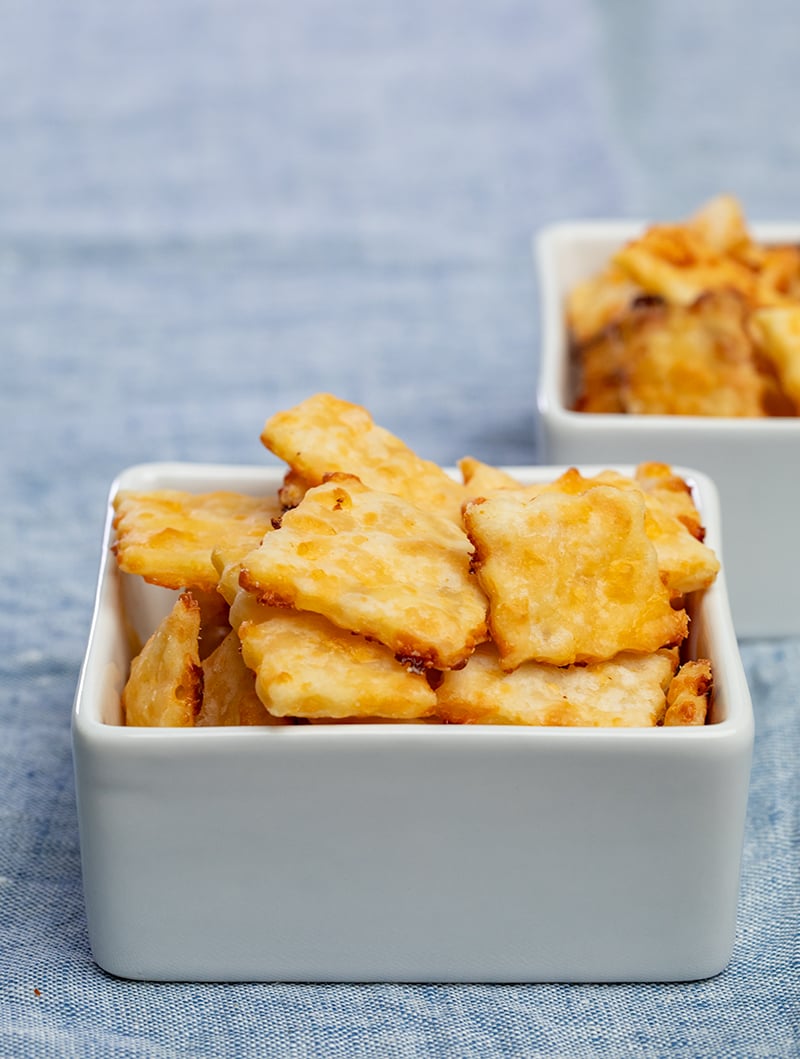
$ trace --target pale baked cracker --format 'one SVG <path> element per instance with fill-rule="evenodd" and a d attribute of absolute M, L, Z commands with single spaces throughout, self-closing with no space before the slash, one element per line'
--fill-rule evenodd
<path fill-rule="evenodd" d="M 338 626 L 380 641 L 399 657 L 422 667 L 448 668 L 461 665 L 487 634 L 485 597 L 470 570 L 471 547 L 463 530 L 442 515 L 421 509 L 398 496 L 368 488 L 355 476 L 336 474 L 321 485 L 309 490 L 298 507 L 284 513 L 279 529 L 266 535 L 261 545 L 243 560 L 239 583 L 264 603 L 322 614 Z"/>
<path fill-rule="evenodd" d="M 123 715 L 127 726 L 193 727 L 202 702 L 203 674 L 199 656 L 200 607 L 189 593 L 183 593 L 131 663 L 129 675 L 121 695 Z"/>
<path fill-rule="evenodd" d="M 458 461 L 458 467 L 462 475 L 464 485 L 471 498 L 483 495 L 487 492 L 502 488 L 520 488 L 521 484 L 513 475 L 501 468 L 483 462 L 471 456 L 466 456 Z"/>
<path fill-rule="evenodd" d="M 434 717 L 435 697 L 424 675 L 403 666 L 385 646 L 336 627 L 320 615 L 264 605 L 254 595 L 238 586 L 242 563 L 234 556 L 226 567 L 219 553 L 215 556 L 220 568 L 220 587 L 230 603 L 230 620 L 242 646 L 242 661 L 257 678 L 256 693 L 272 717 L 297 718 L 305 720 L 400 721 Z"/>
<path fill-rule="evenodd" d="M 650 494 L 645 496 L 646 512 L 646 532 L 656 549 L 659 570 L 673 597 L 681 596 L 708 588 L 715 581 L 720 569 L 720 562 L 714 551 L 689 531 L 683 522 L 673 515 L 662 503 L 658 496 Z"/>
<path fill-rule="evenodd" d="M 708 588 L 714 581 L 720 569 L 720 562 L 714 551 L 703 542 L 703 528 L 696 535 L 687 525 L 687 520 L 694 526 L 686 506 L 686 493 L 679 490 L 676 484 L 682 480 L 669 472 L 667 465 L 643 464 L 637 469 L 635 480 L 612 470 L 601 472 L 591 478 L 584 478 L 574 469 L 569 470 L 553 485 L 574 492 L 581 492 L 601 484 L 610 484 L 622 489 L 634 490 L 642 495 L 645 503 L 645 531 L 656 550 L 659 571 L 673 598 Z M 698 526 L 699 514 L 693 504 L 689 493 L 689 501 Z M 662 473 L 658 474 L 657 467 L 662 467 Z"/>
<path fill-rule="evenodd" d="M 376 423 L 366 408 L 325 393 L 317 393 L 290 409 L 274 414 L 266 423 L 261 435 L 262 444 L 287 463 L 294 473 L 286 486 L 293 486 L 290 496 L 293 500 L 299 491 L 298 484 L 319 485 L 327 474 L 341 472 L 355 475 L 372 488 L 401 496 L 423 508 L 444 512 L 459 524 L 461 505 L 465 497 L 462 485 L 451 478 L 440 466 L 417 455 L 404 442 Z"/>
<path fill-rule="evenodd" d="M 474 500 L 483 499 L 500 490 L 512 490 L 521 498 L 529 499 L 552 487 L 552 483 L 545 480 L 526 483 L 521 482 L 506 470 L 482 462 L 470 457 L 465 457 L 459 461 L 458 465 L 464 479 L 468 499 L 465 503 Z"/>
<path fill-rule="evenodd" d="M 552 483 L 542 482 L 523 485 L 506 472 L 474 460 L 461 460 L 460 465 L 466 481 L 476 498 L 484 498 L 499 489 L 516 489 L 518 497 L 530 499 L 544 491 L 579 493 L 600 484 L 609 484 L 641 492 L 644 497 L 646 512 L 645 528 L 648 536 L 656 547 L 659 569 L 673 596 L 679 596 L 706 588 L 715 580 L 720 568 L 719 560 L 713 551 L 703 543 L 705 532 L 688 484 L 666 464 L 653 462 L 637 465 L 634 478 L 609 470 L 600 472 L 591 477 L 585 477 L 575 468 L 570 468 Z"/>
<path fill-rule="evenodd" d="M 424 674 L 410 670 L 398 662 L 390 650 L 357 634 L 338 628 L 321 615 L 259 605 L 243 590 L 239 605 L 232 608 L 245 663 L 255 673 L 257 694 L 272 716 L 279 717 L 352 719 L 356 717 L 404 720 L 432 716 L 436 709 L 436 697 Z"/>
<path fill-rule="evenodd" d="M 659 461 L 647 461 L 637 465 L 634 474 L 636 482 L 647 494 L 655 496 L 666 509 L 680 521 L 695 538 L 702 541 L 706 535 L 700 514 L 694 501 L 690 485 L 667 464 Z"/>
<path fill-rule="evenodd" d="M 532 662 L 523 663 L 512 672 L 504 672 L 493 644 L 480 645 L 463 670 L 446 673 L 437 689 L 438 709 L 444 719 L 454 723 L 564 726 L 653 727 L 662 720 L 666 707 L 666 693 L 677 664 L 677 651 L 663 650 L 647 655 L 620 654 L 608 661 L 562 667 Z"/>
<path fill-rule="evenodd" d="M 172 589 L 191 588 L 213 590 L 218 576 L 210 557 L 214 548 L 224 544 L 254 548 L 282 511 L 276 496 L 252 497 L 229 491 L 219 491 L 201 494 L 177 490 L 136 491 L 122 489 L 114 498 L 114 526 L 116 537 L 113 548 L 119 567 L 125 572 L 140 575 L 148 582 Z"/>
<path fill-rule="evenodd" d="M 468 534 L 475 547 L 474 569 L 490 603 L 489 625 L 504 668 L 511 669 L 530 659 L 559 665 L 608 659 L 622 651 L 649 652 L 681 642 L 687 631 L 687 613 L 671 608 L 669 591 L 660 574 L 656 550 L 645 531 L 645 501 L 641 492 L 600 484 L 576 495 L 551 490 L 527 500 L 508 490 L 466 505 L 464 516 Z"/>

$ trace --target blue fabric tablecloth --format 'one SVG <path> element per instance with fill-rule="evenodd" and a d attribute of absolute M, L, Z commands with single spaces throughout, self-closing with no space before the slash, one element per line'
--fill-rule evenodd
<path fill-rule="evenodd" d="M 742 643 L 757 727 L 736 947 L 729 969 L 712 981 L 670 985 L 160 985 L 113 980 L 92 964 L 84 919 L 69 730 L 70 709 L 89 624 L 106 494 L 113 476 L 127 464 L 164 459 L 252 463 L 267 458 L 257 437 L 266 416 L 319 389 L 359 402 L 424 456 L 449 464 L 467 452 L 494 464 L 537 461 L 534 395 L 539 320 L 529 239 L 541 225 L 570 217 L 680 217 L 721 189 L 739 194 L 751 218 L 800 219 L 800 69 L 795 4 L 597 0 L 407 3 L 144 0 L 136 4 L 9 0 L 0 7 L 0 503 L 0 1056 L 637 1056 L 782 1057 L 799 1055 L 800 642 Z"/>

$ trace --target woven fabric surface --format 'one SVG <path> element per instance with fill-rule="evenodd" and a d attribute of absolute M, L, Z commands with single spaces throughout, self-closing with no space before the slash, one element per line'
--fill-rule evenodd
<path fill-rule="evenodd" d="M 683 216 L 720 189 L 740 195 L 749 216 L 771 221 L 800 218 L 800 131 L 793 112 L 800 85 L 790 0 L 756 5 L 622 2 L 365 3 L 283 5 L 245 0 L 106 5 L 98 0 L 4 4 L 0 37 L 0 359 L 0 497 L 0 1056 L 631 1056 L 786 1057 L 800 1054 L 800 641 L 752 641 L 741 645 L 757 721 L 735 950 L 729 968 L 708 981 L 666 985 L 153 984 L 114 979 L 92 962 L 84 914 L 69 725 L 71 706 L 89 627 L 107 491 L 120 469 L 149 459 L 257 463 L 269 460 L 257 437 L 267 415 L 319 389 L 359 402 L 424 456 L 448 464 L 467 453 L 496 464 L 536 462 L 535 381 L 539 318 L 529 240 L 542 225 L 567 218 Z"/>

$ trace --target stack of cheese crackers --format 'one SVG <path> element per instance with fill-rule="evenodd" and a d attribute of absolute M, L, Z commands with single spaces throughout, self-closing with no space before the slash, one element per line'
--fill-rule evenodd
<path fill-rule="evenodd" d="M 122 696 L 126 724 L 182 726 L 383 723 L 645 726 L 705 723 L 714 682 L 709 660 L 682 657 L 689 626 L 688 599 L 714 582 L 720 563 L 707 544 L 689 486 L 665 464 L 641 464 L 631 478 L 610 470 L 587 478 L 572 467 L 554 481 L 524 486 L 506 471 L 467 457 L 459 462 L 460 481 L 372 421 L 366 409 L 328 394 L 317 394 L 268 420 L 260 439 L 287 467 L 276 495 L 253 497 L 229 492 L 121 491 L 114 497 L 114 550 L 120 570 L 177 592 L 174 607 L 134 658 Z"/>
<path fill-rule="evenodd" d="M 598 274 L 575 286 L 567 300 L 567 323 L 580 383 L 574 409 L 594 413 L 662 414 L 737 417 L 794 416 L 800 414 L 800 248 L 790 244 L 766 245 L 752 238 L 739 201 L 728 194 L 715 197 L 684 223 L 653 225 L 618 250 Z"/>

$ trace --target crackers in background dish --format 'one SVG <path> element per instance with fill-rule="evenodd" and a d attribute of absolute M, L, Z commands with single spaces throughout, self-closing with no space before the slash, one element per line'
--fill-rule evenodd
<path fill-rule="evenodd" d="M 574 408 L 582 412 L 741 417 L 793 416 L 800 414 L 800 248 L 787 245 L 766 246 L 751 237 L 740 203 L 731 195 L 720 195 L 703 206 L 694 216 L 679 224 L 654 224 L 613 254 L 605 269 L 576 285 L 567 296 L 566 319 L 579 382 Z"/>
<path fill-rule="evenodd" d="M 122 491 L 115 499 L 115 553 L 120 570 L 182 593 L 133 664 L 122 696 L 127 724 L 261 726 L 355 722 L 615 726 L 704 723 L 714 682 L 708 661 L 682 658 L 689 623 L 688 600 L 715 579 L 720 563 L 703 541 L 703 528 L 688 485 L 665 464 L 643 463 L 632 478 L 610 470 L 589 478 L 570 468 L 555 481 L 523 486 L 507 471 L 466 456 L 460 462 L 461 482 L 373 423 L 365 409 L 319 393 L 267 421 L 261 440 L 288 463 L 282 486 L 271 496 Z"/>

